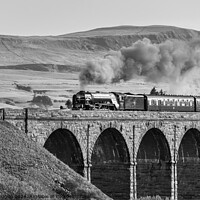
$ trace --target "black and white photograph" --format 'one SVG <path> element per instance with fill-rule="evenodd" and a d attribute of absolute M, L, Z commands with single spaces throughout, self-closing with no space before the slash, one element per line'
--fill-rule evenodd
<path fill-rule="evenodd" d="M 0 0 L 0 161 L 0 200 L 200 200 L 200 0 L 194 0 L 90 0 Z"/>

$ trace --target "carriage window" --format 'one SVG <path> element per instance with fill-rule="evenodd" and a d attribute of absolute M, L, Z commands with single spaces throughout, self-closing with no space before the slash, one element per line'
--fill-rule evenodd
<path fill-rule="evenodd" d="M 151 103 L 151 104 L 155 106 L 156 104 L 156 100 L 152 100 Z"/>
<path fill-rule="evenodd" d="M 164 105 L 164 101 L 162 100 L 158 100 L 158 104 L 162 106 Z"/>

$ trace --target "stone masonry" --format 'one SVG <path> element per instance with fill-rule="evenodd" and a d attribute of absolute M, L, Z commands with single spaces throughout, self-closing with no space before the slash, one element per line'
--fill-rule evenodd
<path fill-rule="evenodd" d="M 5 120 L 14 125 L 24 132 L 29 137 L 46 148 L 56 156 L 90 181 L 114 199 L 135 199 L 144 196 L 160 195 L 162 197 L 171 197 L 172 200 L 191 199 L 200 199 L 200 133 L 200 113 L 150 112 L 135 111 L 133 112 L 129 111 L 125 112 L 121 111 L 82 111 L 56 110 L 48 111 L 36 109 L 26 109 L 18 110 L 4 109 L 0 111 L 1 120 Z M 59 150 L 63 145 L 63 151 Z"/>

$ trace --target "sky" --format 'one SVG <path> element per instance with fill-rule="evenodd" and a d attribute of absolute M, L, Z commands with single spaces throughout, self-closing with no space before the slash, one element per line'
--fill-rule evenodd
<path fill-rule="evenodd" d="M 22 36 L 39 35 L 59 35 L 76 32 L 89 30 L 102 27 L 108 27 L 124 25 L 142 26 L 155 25 L 167 25 L 198 30 L 200 31 L 200 0 L 0 0 L 0 4 L 1 8 L 0 13 L 0 35 L 18 35 Z"/>

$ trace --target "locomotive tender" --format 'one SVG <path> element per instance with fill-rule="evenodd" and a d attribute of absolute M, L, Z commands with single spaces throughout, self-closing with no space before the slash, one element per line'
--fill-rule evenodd
<path fill-rule="evenodd" d="M 200 112 L 200 97 L 194 96 L 190 96 L 168 95 L 156 95 L 134 94 L 129 93 L 107 92 L 91 92 L 81 91 L 73 95 L 72 105 L 72 109 L 77 110 L 81 109 L 86 110 L 107 109 L 112 110 L 147 111 L 156 111 L 189 112 Z"/>

